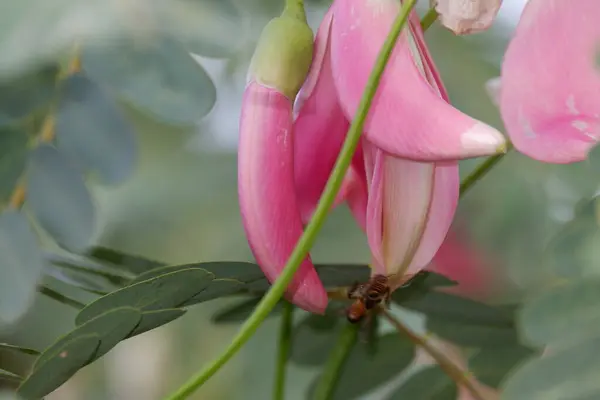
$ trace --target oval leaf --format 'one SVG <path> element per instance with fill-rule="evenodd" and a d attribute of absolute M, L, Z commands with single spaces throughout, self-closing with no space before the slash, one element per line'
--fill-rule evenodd
<path fill-rule="evenodd" d="M 425 399 L 429 400 L 456 400 L 458 392 L 457 384 L 438 366 L 432 366 L 419 371 L 414 374 L 386 399 L 389 400 Z"/>
<path fill-rule="evenodd" d="M 116 250 L 98 246 L 93 248 L 89 252 L 89 256 L 93 259 L 105 263 L 113 264 L 114 266 L 123 267 L 125 270 L 130 271 L 136 274 L 141 274 L 151 269 L 160 267 L 165 265 L 163 263 L 145 258 L 138 255 L 128 254 Z"/>
<path fill-rule="evenodd" d="M 134 330 L 128 337 L 132 337 L 146 332 L 166 324 L 180 317 L 186 313 L 186 310 L 180 309 L 163 309 L 165 310 L 160 310 L 144 312 L 142 313 L 142 317 L 140 322 Z"/>
<path fill-rule="evenodd" d="M 52 392 L 63 384 L 90 361 L 100 344 L 100 337 L 95 334 L 88 334 L 73 338 L 57 350 L 53 357 L 48 359 L 45 363 L 31 373 L 19 387 L 17 394 L 24 399 L 29 400 L 35 400 L 40 399 Z"/>
<path fill-rule="evenodd" d="M 98 359 L 127 337 L 134 330 L 141 320 L 141 311 L 130 307 L 123 307 L 111 310 L 79 326 L 75 329 L 60 338 L 52 345 L 45 350 L 35 362 L 33 368 L 35 370 L 40 368 L 45 362 L 59 354 L 63 346 L 67 343 L 78 337 L 90 334 L 95 334 L 99 336 L 101 342 L 92 360 Z"/>
<path fill-rule="evenodd" d="M 62 246 L 74 252 L 82 251 L 91 244 L 94 233 L 96 217 L 96 210 L 90 193 L 81 175 L 55 147 L 43 144 L 34 150 L 31 155 L 28 174 L 27 191 L 27 203 L 42 227 Z"/>
<path fill-rule="evenodd" d="M 54 97 L 56 92 L 56 80 L 58 75 L 59 69 L 57 65 L 46 65 L 16 77 L 0 82 L 0 125 L 5 125 L 12 124 L 16 122 L 49 104 Z"/>
<path fill-rule="evenodd" d="M 162 122 L 178 125 L 191 125 L 196 123 L 211 110 L 216 100 L 216 89 L 211 79 L 201 65 L 197 63 L 179 42 L 165 38 L 155 38 L 135 43 L 132 39 L 125 39 L 109 47 L 84 48 L 82 59 L 85 71 L 96 81 L 107 85 L 135 106 L 148 112 Z"/>
<path fill-rule="evenodd" d="M 232 279 L 214 279 L 207 288 L 182 304 L 181 307 L 186 307 L 222 297 L 240 293 L 244 290 L 245 284 L 240 281 Z"/>
<path fill-rule="evenodd" d="M 549 355 L 531 360 L 518 369 L 503 386 L 501 399 L 506 400 L 560 400 L 564 399 L 575 400 L 588 400 L 600 398 L 600 381 L 598 377 L 600 373 L 600 358 L 597 351 L 600 346 L 600 338 L 596 338 Z"/>
<path fill-rule="evenodd" d="M 28 154 L 29 150 L 27 146 L 28 135 L 24 130 L 14 127 L 2 127 L 0 130 L 0 203 L 7 203 L 13 193 L 15 188 L 25 169 Z"/>
<path fill-rule="evenodd" d="M 418 312 L 422 313 L 429 317 L 433 317 L 451 320 L 458 323 L 461 322 L 481 325 L 485 325 L 512 328 L 514 325 L 513 315 L 500 307 L 496 307 L 465 298 L 441 292 L 433 291 L 429 291 L 425 296 L 421 296 L 414 298 L 399 298 L 393 295 L 392 300 L 402 307 Z"/>
<path fill-rule="evenodd" d="M 233 262 L 226 261 L 222 262 L 211 262 L 190 264 L 170 266 L 162 266 L 139 274 L 131 283 L 135 283 L 162 275 L 166 273 L 174 272 L 192 268 L 200 268 L 212 273 L 216 279 L 234 279 L 246 283 L 264 278 L 264 275 L 257 264 L 246 262 Z"/>
<path fill-rule="evenodd" d="M 525 303 L 519 317 L 520 325 L 523 333 L 529 342 L 535 345 L 542 345 L 566 341 L 572 342 L 600 334 L 600 278 L 588 278 L 548 290 Z"/>
<path fill-rule="evenodd" d="M 515 346 L 513 347 L 489 348 L 483 349 L 474 356 L 469 359 L 469 371 L 476 377 L 479 382 L 494 388 L 498 387 L 508 373 L 522 363 L 526 359 L 534 355 L 534 351 L 528 348 L 521 346 Z"/>
<path fill-rule="evenodd" d="M 352 285 L 355 282 L 365 282 L 369 280 L 371 272 L 371 270 L 368 265 L 364 264 L 316 264 L 315 267 L 318 274 L 322 282 L 325 287 L 343 287 Z"/>
<path fill-rule="evenodd" d="M 57 148 L 66 155 L 85 171 L 96 172 L 105 184 L 117 184 L 122 182 L 132 174 L 136 160 L 136 147 L 133 129 L 115 103 L 97 84 L 81 73 L 77 73 L 68 77 L 63 83 L 61 96 L 56 117 L 56 126 Z"/>
<path fill-rule="evenodd" d="M 18 375 L 16 374 L 6 370 L 0 368 L 0 381 L 4 380 L 15 381 L 20 381 L 23 379 Z"/>
<path fill-rule="evenodd" d="M 399 374 L 410 365 L 415 355 L 415 346 L 406 338 L 395 333 L 380 336 L 378 345 L 385 350 L 372 354 L 369 350 L 369 346 L 361 345 L 355 346 L 343 370 L 333 399 L 345 400 L 358 398 L 383 384 Z"/>
<path fill-rule="evenodd" d="M 36 238 L 25 216 L 18 211 L 8 210 L 0 215 L 0 322 L 13 323 L 27 311 L 35 295 L 37 284 L 42 275 L 44 263 Z"/>
<path fill-rule="evenodd" d="M 518 334 L 515 328 L 499 326 L 492 324 L 456 321 L 451 319 L 433 317 L 426 319 L 426 324 L 427 330 L 438 335 L 443 338 L 461 346 L 472 347 L 507 346 L 513 346 L 519 343 Z"/>
<path fill-rule="evenodd" d="M 248 318 L 254 310 L 257 304 L 261 301 L 260 297 L 256 298 L 253 298 L 239 302 L 231 306 L 226 307 L 218 311 L 211 317 L 211 321 L 216 324 L 233 323 L 238 323 L 242 322 Z M 276 305 L 271 312 L 268 317 L 274 316 L 280 313 L 282 304 L 281 300 Z"/>
<path fill-rule="evenodd" d="M 152 311 L 179 307 L 188 300 L 204 290 L 213 280 L 214 275 L 202 269 L 192 268 L 166 274 L 125 287 L 100 298 L 89 304 L 79 312 L 76 318 L 76 324 L 80 325 L 106 311 L 117 307 L 128 306 L 137 308 L 143 311 Z"/>
<path fill-rule="evenodd" d="M 297 325 L 293 331 L 292 346 L 291 351 L 289 356 L 291 361 L 299 365 L 314 366 L 324 365 L 329 356 L 330 351 L 338 340 L 338 333 L 339 329 L 334 329 L 335 325 L 339 326 L 338 320 L 331 318 L 323 318 L 323 320 L 327 320 L 332 328 L 328 330 L 322 329 L 322 325 L 316 325 L 320 328 L 315 329 L 314 325 L 317 321 L 309 316 Z M 323 323 L 323 321 L 318 322 Z"/>
<path fill-rule="evenodd" d="M 3 350 L 13 351 L 18 352 L 29 355 L 37 356 L 41 353 L 39 351 L 34 349 L 18 346 L 5 343 L 0 343 L 0 351 Z"/>

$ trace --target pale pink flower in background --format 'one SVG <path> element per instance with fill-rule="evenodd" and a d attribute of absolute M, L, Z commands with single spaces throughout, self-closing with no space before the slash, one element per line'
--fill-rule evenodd
<path fill-rule="evenodd" d="M 530 0 L 527 4 L 504 57 L 501 74 L 501 86 L 499 94 L 500 110 L 508 133 L 516 149 L 525 155 L 540 161 L 554 163 L 569 163 L 585 160 L 588 152 L 597 142 L 600 136 L 600 25 L 597 20 L 600 15 L 600 0 Z"/>
<path fill-rule="evenodd" d="M 431 263 L 426 269 L 430 271 L 434 271 L 455 281 L 458 285 L 450 287 L 444 289 L 445 291 L 468 297 L 482 299 L 486 298 L 498 287 L 500 282 L 494 286 L 494 282 L 504 280 L 497 274 L 495 274 L 489 257 L 484 253 L 469 239 L 452 228 L 434 257 Z"/>
<path fill-rule="evenodd" d="M 458 35 L 470 34 L 488 29 L 492 24 L 502 4 L 502 0 L 430 0 L 431 6 L 435 8 L 439 15 L 438 19 L 442 25 L 446 27 Z"/>

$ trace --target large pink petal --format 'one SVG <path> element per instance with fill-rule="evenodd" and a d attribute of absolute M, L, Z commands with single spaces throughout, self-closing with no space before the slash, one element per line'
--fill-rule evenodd
<path fill-rule="evenodd" d="M 359 143 L 351 164 L 349 171 L 352 175 L 352 186 L 346 195 L 346 200 L 349 208 L 357 223 L 362 230 L 366 233 L 366 213 L 368 201 L 368 187 L 363 150 L 363 146 Z"/>
<path fill-rule="evenodd" d="M 452 223 L 458 203 L 460 182 L 458 166 L 456 162 L 440 163 L 435 164 L 434 186 L 431 201 L 428 212 L 426 226 L 420 241 L 418 249 L 406 274 L 413 274 L 418 272 L 429 264 L 443 243 Z"/>
<path fill-rule="evenodd" d="M 383 155 L 384 161 L 383 194 L 383 256 L 387 274 L 394 275 L 400 272 L 412 274 L 419 271 L 414 269 L 412 271 L 407 269 L 411 264 L 417 250 L 423 242 L 423 236 L 429 224 L 430 207 L 434 194 L 436 171 L 435 164 L 411 161 L 397 158 L 387 155 Z"/>
<path fill-rule="evenodd" d="M 363 140 L 364 155 L 368 188 L 368 196 L 366 214 L 366 232 L 373 259 L 372 266 L 375 272 L 379 274 L 387 274 L 384 261 L 383 250 L 383 198 L 384 176 L 384 155 L 382 151 L 367 141 Z"/>
<path fill-rule="evenodd" d="M 415 38 L 405 32 L 401 36 L 384 73 L 365 126 L 365 135 L 373 144 L 394 155 L 413 160 L 434 161 L 446 159 L 459 159 L 496 153 L 504 143 L 504 138 L 498 131 L 458 111 L 441 98 L 428 80 Z M 383 43 L 398 12 L 399 4 L 397 0 L 336 0 L 333 6 L 334 18 L 331 34 L 331 51 L 333 74 L 342 108 L 349 118 L 355 113 L 370 73 Z M 419 31 L 420 27 L 411 21 L 413 31 Z"/>
<path fill-rule="evenodd" d="M 600 13 L 600 2 L 593 0 L 581 0 L 575 5 L 567 1 L 531 0 L 525 8 L 514 37 L 507 50 L 502 67 L 502 87 L 500 93 L 500 107 L 507 130 L 516 148 L 524 154 L 541 161 L 560 163 L 580 161 L 586 158 L 587 152 L 600 136 L 600 70 L 597 62 L 600 49 L 600 25 L 597 17 Z"/>
<path fill-rule="evenodd" d="M 600 25 L 597 20 L 600 13 L 600 0 L 563 1 L 555 0 L 530 0 L 525 9 L 514 36 L 505 55 L 501 75 L 500 108 L 506 128 L 516 148 L 521 152 L 537 160 L 556 163 L 566 163 L 580 161 L 586 158 L 587 152 L 600 138 L 600 68 L 598 62 L 600 47 Z"/>
<path fill-rule="evenodd" d="M 283 268 L 303 231 L 302 224 L 296 198 L 293 168 L 292 107 L 290 100 L 274 89 L 263 86 L 252 81 L 245 90 L 240 121 L 240 133 L 238 163 L 238 185 L 240 205 L 243 222 L 250 246 L 257 261 L 270 281 L 275 280 Z M 305 310 L 322 313 L 327 305 L 327 296 L 309 256 L 303 262 L 288 289 L 287 294 L 288 299 Z"/>
<path fill-rule="evenodd" d="M 309 74 L 296 102 L 297 114 L 294 124 L 294 166 L 298 203 L 303 221 L 307 223 L 312 215 L 328 179 L 336 160 L 348 129 L 348 122 L 339 105 L 332 75 L 329 54 L 329 35 L 332 13 L 328 11 L 317 33 L 315 41 L 313 62 Z M 349 174 L 335 204 L 343 202 L 353 182 L 353 176 Z"/>

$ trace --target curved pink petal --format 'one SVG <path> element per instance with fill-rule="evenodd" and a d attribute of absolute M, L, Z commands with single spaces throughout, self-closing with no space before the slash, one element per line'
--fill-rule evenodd
<path fill-rule="evenodd" d="M 334 165 L 345 137 L 349 124 L 339 105 L 333 81 L 329 55 L 329 35 L 332 13 L 328 12 L 319 28 L 315 41 L 313 62 L 307 79 L 296 101 L 297 113 L 293 126 L 294 132 L 294 165 L 295 181 L 299 206 L 303 222 L 307 223 L 313 213 Z M 339 194 L 335 206 L 344 201 L 347 193 L 351 188 L 353 178 L 350 174 Z"/>
<path fill-rule="evenodd" d="M 387 275 L 384 261 L 383 250 L 383 201 L 384 171 L 383 152 L 366 140 L 363 140 L 363 146 L 366 172 L 368 187 L 368 194 L 366 214 L 366 230 L 368 242 L 372 253 L 372 267 L 377 274 L 382 274 Z"/>
<path fill-rule="evenodd" d="M 555 163 L 567 163 L 585 160 L 588 150 L 600 139 L 600 71 L 598 60 L 600 49 L 600 25 L 597 20 L 600 13 L 600 2 L 596 0 L 580 0 L 575 3 L 567 1 L 530 0 L 526 6 L 513 39 L 509 44 L 502 66 L 500 100 L 501 113 L 508 132 L 517 150 L 537 160 Z"/>
<path fill-rule="evenodd" d="M 357 223 L 362 230 L 366 233 L 366 214 L 368 199 L 368 188 L 364 157 L 362 145 L 359 143 L 351 164 L 349 171 L 351 171 L 352 179 L 352 184 L 351 188 L 346 195 L 346 200 L 349 208 Z"/>
<path fill-rule="evenodd" d="M 404 275 L 419 272 L 413 267 L 411 271 L 408 267 L 414 265 L 414 257 L 418 249 L 426 245 L 424 241 L 424 235 L 427 229 L 437 222 L 430 218 L 430 205 L 434 197 L 434 193 L 436 173 L 436 166 L 432 163 L 415 162 L 384 155 L 383 199 L 383 260 L 388 275 L 394 275 L 400 272 Z M 430 242 L 433 238 L 427 238 Z M 398 275 L 398 279 L 403 277 Z"/>
<path fill-rule="evenodd" d="M 292 110 L 291 101 L 276 90 L 251 82 L 245 90 L 240 121 L 240 135 L 238 155 L 238 185 L 240 205 L 243 223 L 250 246 L 256 259 L 269 281 L 275 280 L 285 265 L 303 230 L 295 193 L 293 165 Z M 327 295 L 309 257 L 306 257 L 288 288 L 286 297 L 295 304 L 308 311 L 322 313 L 327 305 Z"/>
<path fill-rule="evenodd" d="M 441 246 L 444 241 L 452 223 L 458 203 L 460 182 L 458 166 L 457 162 L 435 163 L 433 189 L 431 203 L 429 207 L 425 229 L 419 243 L 419 247 L 415 254 L 407 271 L 407 274 L 415 274 L 427 266 L 431 261 Z"/>
<path fill-rule="evenodd" d="M 365 136 L 369 141 L 393 155 L 413 160 L 432 161 L 447 159 L 458 159 L 493 154 L 504 146 L 505 140 L 497 130 L 462 113 L 447 103 L 432 86 L 430 71 L 424 70 L 423 64 L 430 61 L 423 59 L 414 37 L 415 33 L 420 34 L 420 26 L 411 19 L 410 30 L 406 29 L 401 36 L 384 73 L 365 125 Z M 397 0 L 335 0 L 333 7 L 334 18 L 331 34 L 331 51 L 333 74 L 342 108 L 349 118 L 355 113 L 367 81 L 381 47 L 398 12 L 399 4 Z"/>

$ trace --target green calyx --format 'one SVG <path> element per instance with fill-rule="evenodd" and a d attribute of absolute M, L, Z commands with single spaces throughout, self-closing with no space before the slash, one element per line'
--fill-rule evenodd
<path fill-rule="evenodd" d="M 281 16 L 273 19 L 263 29 L 250 65 L 250 78 L 266 86 L 274 88 L 282 92 L 289 99 L 293 100 L 305 80 L 311 65 L 313 53 L 313 33 L 307 22 L 301 2 L 286 6 Z"/>

